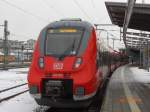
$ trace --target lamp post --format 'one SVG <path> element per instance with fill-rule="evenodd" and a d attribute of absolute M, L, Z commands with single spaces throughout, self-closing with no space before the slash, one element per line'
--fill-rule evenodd
<path fill-rule="evenodd" d="M 150 59 L 149 61 L 150 55 L 150 44 L 149 46 L 150 42 L 147 38 L 147 69 L 149 73 L 149 69 L 150 61 L 149 63 Z M 149 38 L 149 35 L 146 36 Z"/>
<path fill-rule="evenodd" d="M 22 60 L 21 58 L 22 62 L 22 66 L 23 65 L 24 57 L 24 52 L 23 54 L 24 49 L 24 45 L 21 46 L 22 56 Z"/>
<path fill-rule="evenodd" d="M 3 51 L 4 55 L 3 60 L 3 69 L 5 70 L 8 63 L 8 35 L 10 34 L 8 30 L 8 22 L 9 21 L 5 20 L 3 25 L 0 25 L 2 27 L 4 27 L 4 34 L 3 47 Z"/>

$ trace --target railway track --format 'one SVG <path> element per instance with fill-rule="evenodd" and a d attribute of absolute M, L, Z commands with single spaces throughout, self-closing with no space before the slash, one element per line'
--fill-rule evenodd
<path fill-rule="evenodd" d="M 18 85 L 8 88 L 1 90 L 0 89 L 0 93 L 13 89 L 21 86 L 27 85 L 27 83 L 23 83 L 23 84 Z"/>
<path fill-rule="evenodd" d="M 0 103 L 7 100 L 11 99 L 19 95 L 29 91 L 27 84 L 28 83 L 24 83 L 24 84 L 17 85 L 12 87 L 1 90 L 0 91 Z"/>
<path fill-rule="evenodd" d="M 92 104 L 87 108 L 78 108 L 80 109 L 73 108 L 54 108 L 48 107 L 50 108 L 42 106 L 41 106 L 37 108 L 34 112 L 100 112 L 101 105 L 102 103 L 101 104 L 102 100 L 101 97 L 98 96 L 102 94 L 100 93 L 94 100 Z"/>

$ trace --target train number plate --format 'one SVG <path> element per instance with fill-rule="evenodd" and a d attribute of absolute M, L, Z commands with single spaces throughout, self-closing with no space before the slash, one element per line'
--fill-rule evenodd
<path fill-rule="evenodd" d="M 66 98 L 70 99 L 71 98 L 72 100 L 73 94 L 73 81 L 70 79 L 52 79 L 46 78 L 42 80 L 42 88 L 43 86 L 42 91 L 42 96 L 45 97 L 53 97 L 62 98 Z"/>
<path fill-rule="evenodd" d="M 52 80 L 50 80 L 46 82 L 45 85 L 45 92 L 47 96 L 56 96 L 54 97 L 59 96 L 61 95 L 62 87 L 63 83 L 62 85 L 62 81 Z"/>
<path fill-rule="evenodd" d="M 50 80 L 46 82 L 46 87 L 49 86 L 62 86 L 62 81 L 56 80 Z"/>

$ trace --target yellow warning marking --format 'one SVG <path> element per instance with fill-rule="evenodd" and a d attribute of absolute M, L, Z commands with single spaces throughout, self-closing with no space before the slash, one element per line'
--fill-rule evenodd
<path fill-rule="evenodd" d="M 139 105 L 137 105 L 135 100 L 133 100 L 133 96 L 128 86 L 125 81 L 126 80 L 124 74 L 125 68 L 126 66 L 122 68 L 121 73 L 122 80 L 123 84 L 123 86 L 127 100 L 131 110 L 131 112 L 141 112 L 140 108 L 137 106 Z M 131 99 L 132 97 L 132 101 Z"/>
<path fill-rule="evenodd" d="M 128 103 L 128 101 L 129 99 L 129 102 L 132 102 L 130 103 L 134 102 L 138 103 L 138 104 L 142 102 L 141 99 L 140 99 L 136 97 L 129 97 L 127 101 L 127 98 L 126 97 L 122 97 L 118 99 L 117 102 L 120 103 L 124 104 Z"/>

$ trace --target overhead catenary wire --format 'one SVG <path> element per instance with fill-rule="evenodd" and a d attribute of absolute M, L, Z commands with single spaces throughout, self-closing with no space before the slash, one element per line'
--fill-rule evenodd
<path fill-rule="evenodd" d="M 50 5 L 48 1 L 46 0 L 42 0 L 45 5 L 49 8 L 51 9 L 55 12 L 56 12 L 57 15 L 62 15 L 60 16 L 64 17 L 64 14 L 60 11 L 57 9 L 53 7 L 55 6 Z"/>
<path fill-rule="evenodd" d="M 92 21 L 92 20 L 86 12 L 80 5 L 77 1 L 78 0 L 73 0 L 74 2 L 78 7 L 85 16 Z"/>
<path fill-rule="evenodd" d="M 17 39 L 19 41 L 25 41 L 21 39 L 20 38 L 21 37 L 23 37 L 27 40 L 26 41 L 31 39 L 36 40 L 35 36 L 36 37 L 38 36 L 34 35 L 30 35 L 18 34 L 10 33 L 11 38 L 12 37 L 17 37 L 18 38 L 20 39 Z M 17 40 L 14 38 L 15 39 L 11 39 L 13 40 Z"/>
<path fill-rule="evenodd" d="M 97 17 L 93 19 L 96 21 L 97 21 L 97 20 L 102 22 L 105 18 L 108 18 L 106 16 L 100 17 L 97 16 L 99 15 L 94 15 Z M 90 2 L 92 7 L 94 11 L 97 11 L 96 4 L 95 6 L 94 0 L 89 0 L 89 2 Z M 97 14 L 97 13 L 96 12 L 96 14 Z M 96 18 L 97 18 L 97 19 L 96 20 Z"/>
<path fill-rule="evenodd" d="M 97 9 L 96 8 L 93 0 L 90 0 L 90 1 L 92 5 L 93 10 Z M 95 21 L 98 21 L 96 20 L 98 19 L 94 18 Z"/>
<path fill-rule="evenodd" d="M 34 36 L 26 35 L 18 34 L 10 33 L 10 35 L 17 37 L 32 37 Z"/>
<path fill-rule="evenodd" d="M 93 0 L 91 0 L 92 7 L 95 8 L 95 5 Z"/>
<path fill-rule="evenodd" d="M 49 21 L 35 14 L 33 14 L 33 13 L 26 10 L 16 5 L 9 2 L 5 0 L 0 0 L 1 1 L 12 7 L 13 7 L 21 11 L 22 12 L 27 14 L 39 20 L 44 22 L 48 22 Z"/>
<path fill-rule="evenodd" d="M 117 36 L 116 36 L 109 32 L 110 31 L 112 30 L 100 29 L 98 29 L 98 30 L 107 32 L 109 35 L 117 39 Z M 113 29 L 112 31 L 114 31 Z"/>
<path fill-rule="evenodd" d="M 102 30 L 104 31 L 108 32 L 107 33 L 107 38 L 103 38 L 103 39 L 107 39 L 107 44 L 109 47 L 109 39 L 113 40 L 112 41 L 112 47 L 114 50 L 115 46 L 115 41 L 119 41 L 118 45 L 119 44 L 121 44 L 121 43 L 120 39 L 116 38 L 118 37 L 114 35 L 106 30 Z M 108 37 L 108 36 L 109 34 L 111 37 L 112 38 Z"/>

